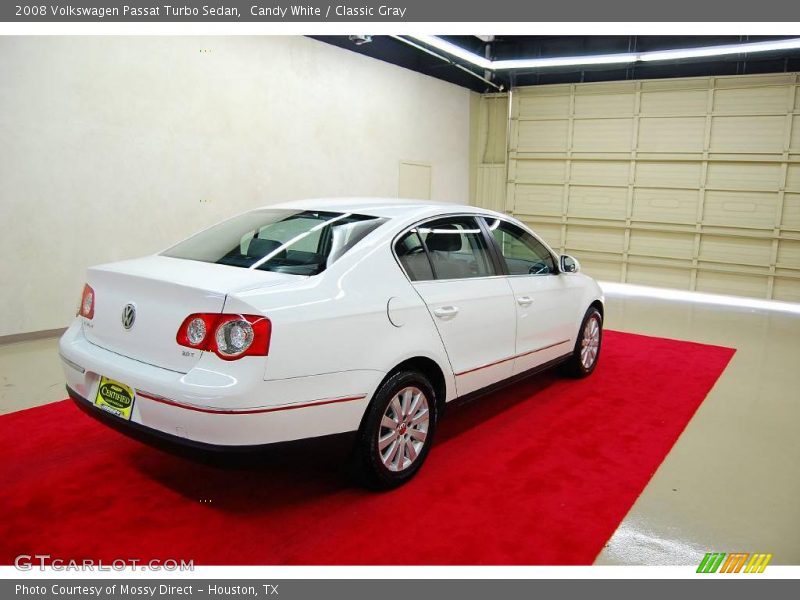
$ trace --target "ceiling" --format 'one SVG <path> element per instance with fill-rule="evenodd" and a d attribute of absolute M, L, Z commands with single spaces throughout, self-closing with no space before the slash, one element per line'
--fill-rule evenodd
<path fill-rule="evenodd" d="M 800 71 L 800 49 L 632 64 L 553 67 L 496 72 L 488 74 L 493 84 L 507 89 L 514 86 L 700 76 L 715 76 Z M 496 36 L 488 42 L 475 36 L 439 36 L 444 39 L 476 54 L 498 59 L 538 58 L 621 53 L 721 45 L 782 39 L 790 36 Z M 318 40 L 397 65 L 480 92 L 499 91 L 495 87 L 454 65 L 390 36 L 372 36 L 371 42 L 358 45 L 345 36 L 309 36 Z M 481 76 L 487 75 L 478 68 L 453 57 L 454 62 Z M 436 54 L 445 54 L 435 49 Z"/>

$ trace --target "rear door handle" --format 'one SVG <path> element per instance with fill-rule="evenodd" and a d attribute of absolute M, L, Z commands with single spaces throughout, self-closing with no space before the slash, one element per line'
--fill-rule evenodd
<path fill-rule="evenodd" d="M 435 316 L 441 319 L 445 320 L 454 318 L 458 314 L 459 310 L 458 307 L 450 305 L 437 308 L 433 311 Z"/>
<path fill-rule="evenodd" d="M 521 296 L 517 298 L 517 302 L 520 306 L 524 307 L 528 306 L 533 303 L 533 298 L 529 296 Z"/>

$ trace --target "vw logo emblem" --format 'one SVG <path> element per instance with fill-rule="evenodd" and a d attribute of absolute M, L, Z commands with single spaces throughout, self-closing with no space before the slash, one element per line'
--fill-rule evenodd
<path fill-rule="evenodd" d="M 131 329 L 135 322 L 136 316 L 136 309 L 133 304 L 129 303 L 124 308 L 122 312 L 122 323 L 123 327 L 127 330 Z"/>

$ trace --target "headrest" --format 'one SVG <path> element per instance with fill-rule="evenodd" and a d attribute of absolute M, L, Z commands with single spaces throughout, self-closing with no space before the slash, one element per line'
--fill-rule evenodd
<path fill-rule="evenodd" d="M 445 227 L 434 228 L 424 241 L 429 251 L 437 251 L 452 252 L 459 251 L 462 247 L 462 241 L 461 232 L 453 225 L 443 226 Z"/>
<path fill-rule="evenodd" d="M 251 239 L 247 249 L 247 257 L 260 259 L 271 253 L 282 245 L 280 242 L 274 240 L 258 238 Z"/>

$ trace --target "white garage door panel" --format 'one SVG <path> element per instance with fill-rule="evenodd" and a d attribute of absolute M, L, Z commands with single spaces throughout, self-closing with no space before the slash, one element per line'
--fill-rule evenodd
<path fill-rule="evenodd" d="M 697 189 L 700 184 L 702 173 L 702 167 L 699 163 L 683 162 L 660 162 L 638 161 L 635 165 L 635 182 L 637 186 L 646 187 L 657 187 Z"/>
<path fill-rule="evenodd" d="M 772 241 L 764 239 L 704 235 L 701 239 L 699 253 L 699 259 L 724 263 L 735 263 L 745 265 L 759 266 L 769 262 L 772 249 Z"/>
<path fill-rule="evenodd" d="M 632 219 L 638 221 L 683 224 L 695 224 L 698 208 L 699 198 L 696 190 L 678 189 L 635 188 L 633 198 Z"/>
<path fill-rule="evenodd" d="M 571 186 L 570 191 L 567 216 L 604 219 L 620 219 L 624 220 L 626 212 L 627 189 L 614 187 Z"/>
<path fill-rule="evenodd" d="M 566 150 L 569 130 L 569 120 L 550 120 L 544 121 L 532 120 L 518 122 L 518 144 L 530 152 L 539 152 L 562 151 Z"/>
<path fill-rule="evenodd" d="M 642 115 L 682 116 L 689 115 L 705 115 L 708 99 L 708 94 L 706 89 L 696 90 L 642 91 L 641 96 L 641 107 L 640 111 Z"/>
<path fill-rule="evenodd" d="M 619 281 L 622 276 L 623 268 L 621 262 L 604 261 L 598 256 L 584 252 L 573 252 L 574 256 L 579 260 L 582 269 L 591 274 L 599 280 L 610 281 Z"/>
<path fill-rule="evenodd" d="M 733 293 L 737 295 L 759 298 L 764 298 L 767 292 L 768 284 L 768 278 L 762 277 L 709 271 L 697 273 L 696 289 L 703 292 L 728 294 Z"/>
<path fill-rule="evenodd" d="M 516 211 L 520 214 L 527 215 L 543 215 L 560 216 L 563 212 L 563 186 L 557 185 L 519 185 L 516 195 L 517 201 Z"/>
<path fill-rule="evenodd" d="M 714 96 L 714 113 L 729 113 L 733 114 L 752 113 L 750 114 L 785 112 L 790 97 L 787 93 L 787 86 L 774 86 L 770 87 L 758 87 L 747 89 L 718 89 Z"/>
<path fill-rule="evenodd" d="M 624 247 L 624 233 L 618 229 L 581 226 L 571 226 L 567 231 L 566 246 L 573 251 L 601 251 L 622 254 Z"/>
<path fill-rule="evenodd" d="M 721 162 L 708 164 L 706 188 L 710 189 L 727 190 L 778 191 L 780 187 L 782 178 L 782 166 L 776 163 Z"/>
<path fill-rule="evenodd" d="M 633 119 L 584 119 L 582 120 L 575 120 L 573 125 L 572 148 L 573 152 L 626 152 L 630 150 L 633 123 Z"/>
<path fill-rule="evenodd" d="M 800 152 L 800 119 L 794 118 L 793 121 L 791 138 L 790 147 L 791 150 Z M 800 109 L 796 109 L 796 113 L 800 111 Z M 796 160 L 800 158 L 800 157 L 795 157 Z"/>
<path fill-rule="evenodd" d="M 794 301 L 800 301 L 800 79 L 796 73 L 787 74 L 521 87 L 512 92 L 504 210 L 533 225 L 557 251 L 574 253 L 586 271 L 600 279 Z"/>
<path fill-rule="evenodd" d="M 531 224 L 534 228 L 537 234 L 549 245 L 554 248 L 558 248 L 561 244 L 561 238 L 562 228 L 560 224 L 552 223 L 548 223 L 540 221 L 537 221 Z"/>
<path fill-rule="evenodd" d="M 786 177 L 786 190 L 800 192 L 800 164 L 789 164 Z"/>
<path fill-rule="evenodd" d="M 516 161 L 516 168 L 515 179 L 518 183 L 563 184 L 566 180 L 566 172 L 567 162 L 563 160 L 539 160 L 535 161 Z"/>
<path fill-rule="evenodd" d="M 640 117 L 639 130 L 638 150 L 649 152 L 702 152 L 705 133 L 705 117 Z M 628 150 L 632 150 L 629 145 Z"/>
<path fill-rule="evenodd" d="M 782 116 L 746 116 L 742 117 L 730 116 L 716 116 L 712 118 L 710 151 L 714 152 L 747 153 L 780 153 L 784 148 L 784 144 L 786 128 L 786 118 Z"/>
<path fill-rule="evenodd" d="M 663 287 L 686 288 L 690 283 L 690 274 L 685 268 L 679 267 L 675 268 L 633 264 L 628 266 L 627 275 L 628 282 L 643 285 Z"/>
<path fill-rule="evenodd" d="M 781 225 L 783 229 L 800 232 L 800 193 L 786 193 L 784 196 L 784 200 Z"/>
<path fill-rule="evenodd" d="M 800 263 L 800 240 L 781 240 L 779 243 L 779 247 L 777 259 L 778 266 L 783 267 L 791 267 Z"/>
<path fill-rule="evenodd" d="M 718 225 L 743 228 L 755 228 L 772 229 L 776 220 L 776 210 L 779 197 L 777 193 L 753 192 L 740 192 L 709 190 L 706 194 L 704 209 L 704 223 L 711 225 Z"/>
<path fill-rule="evenodd" d="M 630 163 L 619 161 L 586 161 L 576 160 L 571 162 L 571 176 L 570 180 L 573 184 L 580 185 L 627 186 L 630 172 Z"/>
<path fill-rule="evenodd" d="M 520 119 L 529 118 L 543 118 L 568 117 L 570 110 L 570 99 L 569 90 L 565 89 L 566 94 L 562 95 L 541 95 L 522 98 L 518 106 Z"/>
<path fill-rule="evenodd" d="M 776 279 L 774 285 L 773 291 L 775 299 L 794 302 L 800 302 L 800 280 L 787 278 L 785 279 Z"/>
<path fill-rule="evenodd" d="M 598 94 L 576 95 L 575 100 L 574 113 L 576 117 L 599 116 L 605 118 L 616 116 L 625 116 L 632 117 L 634 113 L 635 101 L 635 96 L 630 93 L 609 93 L 607 94 Z M 569 101 L 566 106 L 569 107 Z"/>
<path fill-rule="evenodd" d="M 629 256 L 641 256 L 673 258 L 691 260 L 694 252 L 695 238 L 694 234 L 641 230 L 632 230 L 630 234 L 628 252 Z"/>

